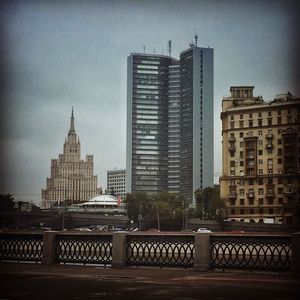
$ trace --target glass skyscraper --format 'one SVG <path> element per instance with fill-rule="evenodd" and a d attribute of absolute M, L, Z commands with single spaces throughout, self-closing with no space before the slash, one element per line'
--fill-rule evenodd
<path fill-rule="evenodd" d="M 192 46 L 187 50 L 181 53 L 180 60 L 168 56 L 152 54 L 131 54 L 128 58 L 127 93 L 127 139 L 126 192 L 132 192 L 143 191 L 150 195 L 156 194 L 162 191 L 167 191 L 173 193 L 182 193 L 195 204 L 193 198 L 194 191 L 198 188 L 202 188 L 213 185 L 213 49 Z"/>

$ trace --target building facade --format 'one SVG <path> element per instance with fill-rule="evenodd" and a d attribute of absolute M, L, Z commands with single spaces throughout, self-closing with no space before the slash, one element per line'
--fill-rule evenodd
<path fill-rule="evenodd" d="M 108 170 L 107 173 L 107 193 L 111 195 L 113 195 L 117 197 L 121 197 L 122 200 L 124 200 L 126 196 L 126 192 L 125 187 L 126 189 L 126 171 L 125 169 L 122 169 L 118 170 Z"/>
<path fill-rule="evenodd" d="M 42 208 L 50 208 L 54 205 L 60 205 L 61 202 L 68 202 L 71 204 L 87 201 L 100 193 L 100 189 L 97 189 L 97 176 L 93 174 L 93 155 L 86 155 L 86 159 L 85 161 L 81 159 L 81 147 L 79 138 L 75 131 L 74 119 L 73 108 L 72 111 L 70 129 L 64 143 L 63 150 L 63 154 L 59 154 L 58 159 L 51 159 L 51 175 L 47 178 L 46 189 L 42 191 Z"/>
<path fill-rule="evenodd" d="M 180 156 L 181 192 L 188 200 L 192 200 L 193 205 L 195 206 L 195 200 L 194 193 L 197 188 L 201 189 L 209 186 L 213 186 L 214 167 L 213 162 L 213 100 L 213 49 L 209 48 L 192 47 L 180 54 L 180 73 L 181 85 L 180 90 L 181 104 L 180 129 L 181 133 L 180 144 Z"/>
<path fill-rule="evenodd" d="M 290 93 L 276 96 L 274 100 L 267 103 L 260 97 L 253 97 L 253 86 L 239 86 L 230 88 L 231 96 L 223 98 L 221 115 L 222 123 L 222 175 L 220 179 L 220 193 L 226 204 L 228 218 L 240 221 L 251 222 L 264 222 L 280 224 L 294 224 L 299 223 L 300 203 L 300 99 L 293 97 Z"/>
<path fill-rule="evenodd" d="M 202 188 L 213 185 L 213 49 L 199 47 L 192 45 L 189 49 L 181 53 L 179 61 L 169 56 L 150 54 L 132 54 L 128 57 L 127 98 L 127 163 L 126 192 L 144 191 L 149 195 L 154 195 L 165 190 L 171 193 L 182 193 L 195 205 L 194 193 L 197 188 Z"/>

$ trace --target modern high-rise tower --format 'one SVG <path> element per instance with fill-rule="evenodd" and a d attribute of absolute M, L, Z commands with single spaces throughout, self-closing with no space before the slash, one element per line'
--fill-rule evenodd
<path fill-rule="evenodd" d="M 173 193 L 182 193 L 195 205 L 194 193 L 197 188 L 202 188 L 213 185 L 213 48 L 200 48 L 193 45 L 188 49 L 180 54 L 180 60 L 168 56 L 152 54 L 131 54 L 128 58 L 127 109 L 127 145 L 126 192 L 132 192 L 143 191 L 150 195 L 156 194 L 162 191 L 167 191 Z"/>
<path fill-rule="evenodd" d="M 193 46 L 180 54 L 180 60 L 180 112 L 180 182 L 181 180 L 180 189 L 181 193 L 195 205 L 194 193 L 196 189 L 213 186 L 213 112 L 213 49 L 209 48 L 201 48 Z"/>

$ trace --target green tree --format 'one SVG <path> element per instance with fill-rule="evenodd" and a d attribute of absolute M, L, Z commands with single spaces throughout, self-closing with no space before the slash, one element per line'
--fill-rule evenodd
<path fill-rule="evenodd" d="M 15 205 L 13 196 L 10 194 L 1 194 L 0 197 L 0 209 L 3 210 L 14 210 L 14 205 Z"/>
<path fill-rule="evenodd" d="M 142 192 L 137 192 L 135 193 L 127 193 L 126 195 L 127 211 L 128 217 L 136 222 L 138 221 L 138 215 L 141 213 L 146 215 L 147 209 L 149 206 L 147 199 L 146 193 Z"/>
<path fill-rule="evenodd" d="M 220 191 L 219 186 L 216 186 L 212 187 L 207 187 L 203 189 L 197 189 L 195 192 L 196 203 L 196 207 L 195 216 L 201 219 L 215 220 L 216 219 L 222 219 L 222 218 L 224 211 L 224 202 L 220 197 Z"/>

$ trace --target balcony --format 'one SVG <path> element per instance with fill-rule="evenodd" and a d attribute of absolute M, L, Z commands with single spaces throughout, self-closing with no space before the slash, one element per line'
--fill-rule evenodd
<path fill-rule="evenodd" d="M 232 146 L 232 145 L 228 147 L 228 150 L 231 152 L 235 152 L 236 150 L 235 146 Z"/>
<path fill-rule="evenodd" d="M 266 149 L 268 150 L 272 150 L 274 147 L 274 145 L 269 143 L 269 144 L 266 145 Z"/>
<path fill-rule="evenodd" d="M 272 133 L 268 133 L 266 136 L 267 139 L 273 139 L 273 134 Z"/>
<path fill-rule="evenodd" d="M 254 197 L 254 192 L 253 191 L 249 191 L 248 193 L 247 191 L 247 196 L 249 199 L 253 199 Z"/>
<path fill-rule="evenodd" d="M 228 142 L 232 143 L 236 142 L 236 138 L 234 137 L 228 137 Z"/>
<path fill-rule="evenodd" d="M 236 199 L 237 195 L 237 192 L 230 192 L 228 196 L 228 199 Z"/>
<path fill-rule="evenodd" d="M 265 195 L 267 199 L 268 198 L 274 198 L 274 196 L 275 196 L 273 191 L 272 190 L 268 190 L 270 191 L 267 191 Z"/>

